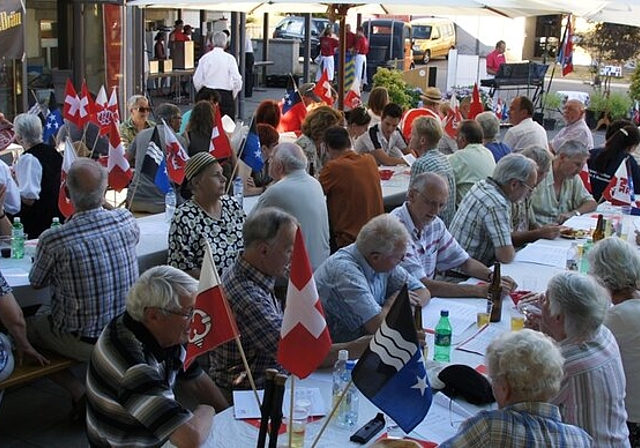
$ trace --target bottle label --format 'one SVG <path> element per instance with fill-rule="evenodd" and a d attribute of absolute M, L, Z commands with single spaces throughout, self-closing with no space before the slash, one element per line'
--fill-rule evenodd
<path fill-rule="evenodd" d="M 434 338 L 435 345 L 447 346 L 451 345 L 451 334 L 448 334 L 436 332 Z"/>

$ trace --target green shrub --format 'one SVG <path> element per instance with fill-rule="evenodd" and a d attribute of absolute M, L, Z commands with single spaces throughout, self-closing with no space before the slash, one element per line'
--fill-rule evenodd
<path fill-rule="evenodd" d="M 384 87 L 387 89 L 389 96 L 391 102 L 400 105 L 405 110 L 416 106 L 413 102 L 412 95 L 408 93 L 409 88 L 407 86 L 406 82 L 402 79 L 402 75 L 400 71 L 393 69 L 379 68 L 373 77 L 374 87 Z"/>

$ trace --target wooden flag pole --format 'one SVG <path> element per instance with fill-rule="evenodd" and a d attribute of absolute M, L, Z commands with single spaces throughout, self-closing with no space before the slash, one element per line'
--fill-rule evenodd
<path fill-rule="evenodd" d="M 288 448 L 292 448 L 293 422 L 294 397 L 295 389 L 295 375 L 291 375 L 291 392 L 290 401 L 289 418 L 287 428 L 289 439 L 288 444 Z"/>
<path fill-rule="evenodd" d="M 335 412 L 340 406 L 347 392 L 351 386 L 353 381 L 351 378 L 348 383 L 340 395 L 338 400 L 333 407 L 329 415 L 326 419 L 318 434 L 316 436 L 310 448 L 315 448 L 320 438 L 326 429 L 328 425 L 334 416 Z"/>

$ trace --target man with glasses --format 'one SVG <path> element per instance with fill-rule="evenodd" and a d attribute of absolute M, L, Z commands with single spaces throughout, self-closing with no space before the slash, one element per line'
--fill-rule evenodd
<path fill-rule="evenodd" d="M 471 257 L 488 266 L 495 261 L 509 263 L 515 258 L 515 252 L 511 235 L 512 231 L 511 212 L 512 203 L 516 203 L 525 199 L 536 185 L 537 168 L 535 163 L 530 159 L 518 154 L 510 154 L 500 159 L 491 176 L 476 183 L 469 191 L 460 204 L 449 230 L 455 239 L 467 252 Z"/>
<path fill-rule="evenodd" d="M 439 174 L 427 172 L 418 175 L 413 178 L 409 187 L 407 201 L 400 207 L 391 212 L 406 228 L 410 236 L 406 254 L 401 266 L 425 285 L 435 297 L 487 297 L 488 288 L 491 281 L 492 271 L 485 265 L 470 257 L 451 235 L 438 215 L 446 204 L 449 195 L 447 183 Z M 467 275 L 485 281 L 479 284 L 459 284 L 436 280 L 436 273 L 442 273 L 452 269 L 456 269 Z M 510 278 L 502 276 L 504 290 L 509 292 L 515 289 L 515 282 Z"/>
<path fill-rule="evenodd" d="M 365 335 L 374 334 L 382 323 L 403 285 L 407 283 L 412 306 L 424 306 L 430 298 L 430 293 L 420 281 L 400 266 L 405 256 L 410 237 L 404 226 L 394 217 L 388 214 L 383 214 L 372 219 L 360 230 L 355 243 L 341 249 L 331 256 L 315 271 L 314 276 L 333 342 L 351 341 Z"/>
<path fill-rule="evenodd" d="M 157 266 L 146 271 L 135 283 L 127 296 L 125 312 L 111 321 L 100 337 L 92 354 L 87 376 L 87 433 L 90 444 L 95 447 L 122 446 L 156 447 L 169 441 L 176 446 L 202 446 L 211 431 L 215 412 L 228 408 L 228 403 L 210 378 L 195 361 L 185 372 L 184 363 L 198 286 L 197 281 L 180 270 L 167 266 Z M 174 391 L 178 380 L 199 404 L 191 411 L 176 400 Z"/>

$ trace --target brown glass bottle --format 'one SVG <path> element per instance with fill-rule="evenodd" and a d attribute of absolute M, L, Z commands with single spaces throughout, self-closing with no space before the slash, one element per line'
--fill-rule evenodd
<path fill-rule="evenodd" d="M 600 214 L 599 213 L 596 227 L 592 235 L 593 242 L 595 243 L 605 238 L 605 227 L 604 218 L 602 214 Z"/>
<path fill-rule="evenodd" d="M 502 300 L 502 293 L 500 263 L 495 261 L 491 284 L 490 284 L 488 291 L 488 295 L 487 299 L 491 304 L 490 322 L 498 322 L 501 320 Z"/>

